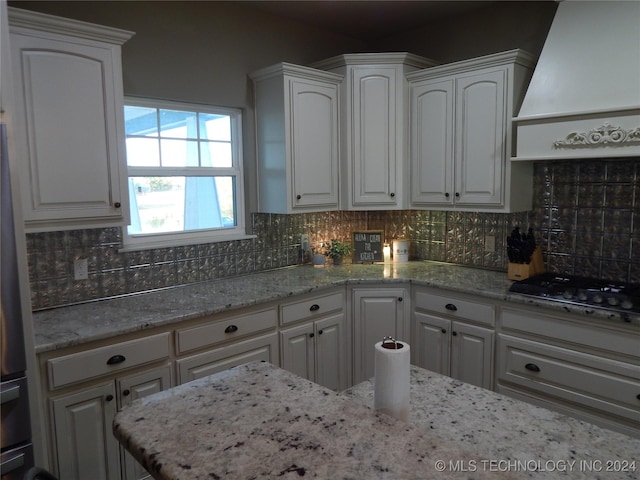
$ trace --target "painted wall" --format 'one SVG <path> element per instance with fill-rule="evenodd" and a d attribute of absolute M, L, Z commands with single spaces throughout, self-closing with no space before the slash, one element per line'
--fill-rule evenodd
<path fill-rule="evenodd" d="M 471 58 L 497 52 L 520 48 L 538 57 L 541 51 L 558 4 L 553 1 L 498 1 L 494 5 L 476 10 L 469 13 L 446 19 L 383 39 L 370 47 L 389 51 L 400 50 L 410 47 L 412 52 L 447 63 Z"/>

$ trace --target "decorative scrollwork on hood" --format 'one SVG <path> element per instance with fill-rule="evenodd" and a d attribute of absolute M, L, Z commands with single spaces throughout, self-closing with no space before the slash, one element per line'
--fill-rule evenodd
<path fill-rule="evenodd" d="M 636 128 L 627 130 L 617 126 L 613 126 L 605 122 L 602 127 L 595 128 L 587 132 L 572 132 L 563 139 L 554 141 L 553 144 L 554 148 L 579 147 L 608 146 L 640 142 L 640 128 Z"/>

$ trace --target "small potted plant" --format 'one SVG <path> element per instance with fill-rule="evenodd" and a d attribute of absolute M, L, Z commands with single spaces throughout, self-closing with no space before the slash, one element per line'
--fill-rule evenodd
<path fill-rule="evenodd" d="M 350 255 L 352 251 L 352 247 L 349 245 L 339 241 L 333 238 L 330 243 L 325 246 L 325 256 L 330 257 L 332 260 L 334 265 L 341 265 L 343 257 Z"/>

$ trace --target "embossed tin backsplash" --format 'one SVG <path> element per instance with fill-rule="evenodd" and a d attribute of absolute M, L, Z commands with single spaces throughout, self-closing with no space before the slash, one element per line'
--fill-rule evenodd
<path fill-rule="evenodd" d="M 261 271 L 301 263 L 300 234 L 307 233 L 315 247 L 333 238 L 350 239 L 352 230 L 385 229 L 386 242 L 396 238 L 410 239 L 410 259 L 444 261 L 506 272 L 507 264 L 505 238 L 515 225 L 531 226 L 542 245 L 547 270 L 558 273 L 570 273 L 640 283 L 640 160 L 605 160 L 540 162 L 535 165 L 534 206 L 532 211 L 512 214 L 424 211 L 333 212 L 290 215 L 253 214 L 251 221 L 255 239 L 120 253 L 121 229 L 113 228 L 27 234 L 27 243 L 33 308 L 38 310 L 121 295 Z M 88 257 L 89 280 L 75 281 L 73 277 L 73 259 L 80 256 Z M 495 251 L 485 251 L 486 236 L 495 237 Z"/>

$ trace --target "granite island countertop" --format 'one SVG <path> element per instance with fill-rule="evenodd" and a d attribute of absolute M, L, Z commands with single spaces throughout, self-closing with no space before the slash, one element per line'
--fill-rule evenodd
<path fill-rule="evenodd" d="M 372 410 L 373 390 L 370 380 L 341 393 L 334 392 L 266 363 L 250 363 L 137 400 L 117 414 L 113 426 L 116 437 L 157 480 L 232 478 L 290 478 L 355 479 L 500 478 L 634 479 L 640 471 L 640 440 L 607 430 L 415 367 L 411 371 L 411 414 L 407 424 Z"/>
<path fill-rule="evenodd" d="M 309 265 L 289 267 L 161 290 L 35 312 L 33 316 L 36 353 L 40 353 L 204 316 L 283 299 L 296 295 L 321 291 L 335 286 L 389 283 L 410 283 L 444 289 L 453 292 L 477 295 L 492 300 L 503 300 L 519 304 L 539 306 L 552 312 L 574 313 L 617 323 L 625 323 L 640 326 L 640 316 L 628 317 L 626 321 L 616 314 L 535 298 L 530 298 L 507 292 L 511 284 L 505 273 L 434 261 L 418 261 L 386 265 L 380 264 L 349 264 L 337 267 L 315 268 Z"/>
<path fill-rule="evenodd" d="M 433 372 L 412 365 L 411 370 L 410 410 L 409 422 L 419 428 L 433 432 L 444 441 L 453 443 L 482 457 L 477 469 L 496 470 L 505 468 L 523 473 L 531 478 L 612 479 L 640 479 L 640 439 L 598 427 L 592 424 Z M 373 408 L 374 400 L 374 380 L 368 380 L 342 392 L 356 401 Z"/>
<path fill-rule="evenodd" d="M 429 432 L 379 413 L 348 398 L 267 363 L 253 362 L 137 400 L 116 415 L 113 424 L 114 435 L 156 480 L 252 479 L 301 478 L 368 480 L 380 479 L 415 480 L 435 477 L 449 479 L 470 478 L 467 472 L 437 471 L 436 460 L 454 462 L 459 459 L 481 459 L 457 444 L 448 442 Z M 471 478 L 522 478 L 518 474 L 479 472 Z"/>

